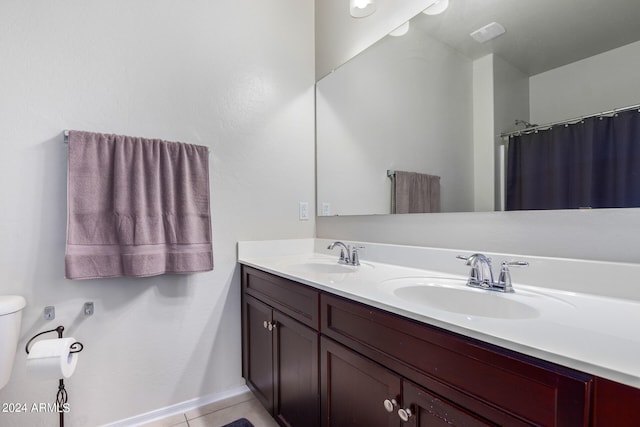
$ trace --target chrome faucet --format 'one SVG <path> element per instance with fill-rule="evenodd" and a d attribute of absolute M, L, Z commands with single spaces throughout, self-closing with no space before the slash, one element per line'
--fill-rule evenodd
<path fill-rule="evenodd" d="M 359 254 L 358 250 L 363 248 L 362 247 L 354 246 L 352 249 L 350 245 L 345 245 L 343 242 L 337 241 L 330 244 L 326 249 L 332 250 L 337 246 L 341 247 L 341 251 L 340 256 L 338 263 L 350 265 L 359 266 L 360 264 L 359 258 Z"/>
<path fill-rule="evenodd" d="M 498 280 L 494 282 L 494 278 L 491 265 L 491 259 L 482 254 L 477 253 L 468 257 L 460 256 L 456 258 L 467 261 L 467 265 L 471 267 L 467 284 L 467 286 L 507 293 L 514 292 L 509 267 L 512 266 L 529 266 L 528 262 L 521 261 L 503 262 L 501 268 L 499 275 Z"/>

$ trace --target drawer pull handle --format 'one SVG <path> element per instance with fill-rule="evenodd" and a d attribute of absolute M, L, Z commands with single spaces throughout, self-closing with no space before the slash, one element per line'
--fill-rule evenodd
<path fill-rule="evenodd" d="M 410 409 L 399 409 L 398 411 L 398 415 L 403 422 L 408 422 L 409 420 L 412 416 L 413 415 Z"/>
<path fill-rule="evenodd" d="M 396 405 L 397 407 L 397 403 L 396 399 L 385 399 L 384 402 L 384 406 L 386 411 L 390 413 L 394 412 Z"/>

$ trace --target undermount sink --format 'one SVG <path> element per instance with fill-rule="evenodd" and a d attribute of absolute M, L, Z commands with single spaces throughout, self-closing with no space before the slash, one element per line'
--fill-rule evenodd
<path fill-rule="evenodd" d="M 473 288 L 466 286 L 466 280 L 461 279 L 430 277 L 406 277 L 402 278 L 392 279 L 381 282 L 382 288 L 397 297 L 409 303 L 427 306 L 436 309 L 471 316 L 505 319 L 526 319 L 538 317 L 541 313 L 537 308 L 530 304 L 532 298 L 545 298 L 545 296 L 527 292 L 505 293 Z"/>

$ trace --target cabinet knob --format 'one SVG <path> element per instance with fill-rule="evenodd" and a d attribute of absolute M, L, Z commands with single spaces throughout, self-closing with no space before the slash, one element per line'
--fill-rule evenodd
<path fill-rule="evenodd" d="M 266 321 L 266 319 L 263 323 L 263 327 L 268 330 L 271 331 L 276 328 L 277 324 L 275 321 Z"/>
<path fill-rule="evenodd" d="M 410 409 L 406 408 L 408 409 L 399 409 L 398 411 L 398 415 L 403 422 L 408 422 L 409 420 L 412 416 L 413 415 Z"/>
<path fill-rule="evenodd" d="M 397 405 L 397 403 L 396 399 L 385 399 L 383 403 L 384 403 L 384 407 L 387 412 L 392 413 Z"/>

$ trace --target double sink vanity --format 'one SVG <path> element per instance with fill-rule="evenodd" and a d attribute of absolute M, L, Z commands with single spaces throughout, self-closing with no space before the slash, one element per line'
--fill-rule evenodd
<path fill-rule="evenodd" d="M 501 262 L 529 267 L 510 271 L 507 264 L 489 280 L 487 265 L 475 263 L 477 254 L 449 250 L 355 242 L 348 246 L 359 248 L 359 262 L 354 262 L 352 253 L 333 241 L 321 239 L 239 242 L 239 261 L 242 266 L 243 374 L 254 394 L 282 426 L 359 426 L 444 425 L 467 426 L 486 425 L 602 426 L 640 425 L 640 362 L 640 335 L 635 331 L 640 322 L 640 292 L 629 279 L 638 276 L 636 265 L 495 254 L 486 254 L 497 266 Z M 513 275 L 513 292 L 488 290 L 486 284 L 503 287 Z M 467 286 L 470 278 L 481 286 Z M 338 263 L 341 251 L 348 259 Z"/>

